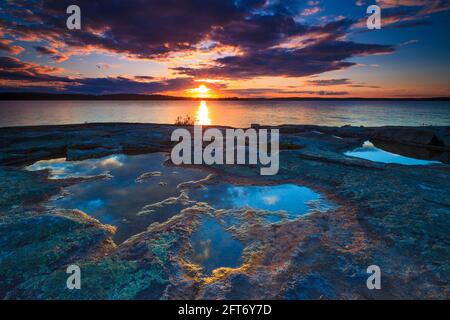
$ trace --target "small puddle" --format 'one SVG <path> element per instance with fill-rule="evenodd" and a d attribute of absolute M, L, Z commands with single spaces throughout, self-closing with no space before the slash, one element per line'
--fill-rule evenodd
<path fill-rule="evenodd" d="M 115 155 L 102 158 L 70 162 L 63 159 L 40 161 L 26 168 L 33 171 L 46 169 L 50 170 L 50 179 L 91 178 L 100 175 L 100 179 L 84 181 L 64 188 L 62 197 L 51 199 L 47 205 L 53 207 L 67 209 L 78 209 L 104 223 L 119 227 L 114 237 L 115 242 L 121 242 L 133 235 L 144 231 L 152 222 L 164 222 L 184 208 L 178 203 L 161 207 L 156 206 L 151 214 L 145 215 L 136 215 L 147 205 L 159 202 L 171 197 L 179 197 L 180 191 L 176 189 L 178 184 L 189 181 L 202 179 L 207 176 L 206 172 L 197 169 L 168 167 L 163 164 L 167 157 L 162 153 L 153 153 L 149 154 L 128 156 L 124 155 Z"/>
<path fill-rule="evenodd" d="M 331 203 L 322 198 L 320 194 L 306 187 L 293 184 L 287 184 L 264 186 L 256 186 L 252 185 L 246 186 L 238 186 L 228 183 L 223 183 L 214 185 L 207 185 L 202 188 L 189 191 L 189 197 L 193 200 L 201 202 L 205 202 L 218 209 L 250 208 L 272 212 L 278 212 L 283 211 L 287 214 L 287 218 L 291 220 L 308 213 L 313 209 L 320 211 L 327 211 L 334 207 Z M 268 214 L 264 216 L 267 222 L 272 223 L 282 219 L 277 215 Z"/>
<path fill-rule="evenodd" d="M 440 161 L 425 160 L 409 157 L 394 153 L 386 151 L 377 147 L 370 141 L 366 141 L 362 146 L 350 151 L 345 152 L 345 155 L 364 159 L 376 162 L 387 163 L 391 164 L 414 165 L 420 165 L 441 164 Z"/>
<path fill-rule="evenodd" d="M 32 171 L 49 170 L 49 179 L 54 180 L 60 179 L 81 178 L 91 178 L 93 177 L 107 174 L 111 168 L 115 168 L 123 166 L 123 161 L 126 156 L 118 155 L 107 157 L 100 159 L 91 159 L 80 161 L 74 161 L 72 162 L 68 161 L 64 158 L 38 161 L 32 165 L 26 167 L 26 170 Z"/>
<path fill-rule="evenodd" d="M 208 217 L 203 217 L 201 220 L 200 225 L 192 234 L 190 238 L 190 242 L 192 250 L 188 253 L 188 259 L 192 262 L 199 265 L 203 268 L 203 273 L 209 275 L 215 269 L 220 267 L 237 268 L 242 264 L 242 254 L 244 247 L 242 243 L 231 236 L 215 219 Z"/>

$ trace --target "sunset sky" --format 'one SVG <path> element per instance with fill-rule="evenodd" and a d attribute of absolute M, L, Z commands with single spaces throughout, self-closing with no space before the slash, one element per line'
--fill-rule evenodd
<path fill-rule="evenodd" d="M 0 92 L 20 91 L 98 94 L 123 93 L 162 94 L 208 98 L 214 97 L 413 97 L 450 96 L 450 0 L 445 0 L 319 0 L 315 1 L 287 0 L 128 0 L 124 1 L 60 0 L 20 0 L 10 1 L 0 0 Z M 368 30 L 366 26 L 366 8 L 372 4 L 378 4 L 382 10 L 382 30 Z M 68 30 L 66 26 L 66 7 L 76 3 L 81 9 L 81 30 Z"/>

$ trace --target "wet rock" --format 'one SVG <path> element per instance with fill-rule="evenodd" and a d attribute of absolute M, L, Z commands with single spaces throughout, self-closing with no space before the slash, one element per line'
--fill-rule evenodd
<path fill-rule="evenodd" d="M 9 299 L 23 298 L 32 293 L 22 288 L 25 283 L 31 283 L 35 287 L 34 281 L 38 281 L 43 277 L 47 277 L 49 273 L 56 272 L 65 273 L 65 266 L 81 259 L 86 259 L 91 256 L 95 256 L 102 252 L 107 252 L 115 247 L 111 239 L 115 229 L 109 226 L 102 225 L 97 221 L 78 211 L 68 211 L 27 217 L 6 223 L 0 224 L 0 272 L 2 276 L 0 280 L 0 296 Z M 64 282 L 55 288 L 64 288 Z"/>
<path fill-rule="evenodd" d="M 401 144 L 412 144 L 426 146 L 445 147 L 450 148 L 448 134 L 444 133 L 445 128 L 422 127 L 424 128 L 404 127 L 383 127 L 375 130 L 372 136 L 373 139 L 390 142 L 395 142 Z"/>
<path fill-rule="evenodd" d="M 290 300 L 309 300 L 332 299 L 336 299 L 336 294 L 331 286 L 329 281 L 317 274 L 312 274 L 302 278 L 294 281 L 294 283 L 289 284 L 285 291 L 283 295 L 284 298 Z"/>
<path fill-rule="evenodd" d="M 111 240 L 114 230 L 76 210 L 50 210 L 44 206 L 46 199 L 59 193 L 64 184 L 60 181 L 49 181 L 44 172 L 24 172 L 20 166 L 39 160 L 65 157 L 68 151 L 74 157 L 99 157 L 103 152 L 119 150 L 134 153 L 170 150 L 170 133 L 174 126 L 121 124 L 84 125 L 19 128 L 1 128 L 0 161 L 0 297 L 10 299 L 175 299 L 212 298 L 216 299 L 267 298 L 294 299 L 357 299 L 390 298 L 448 299 L 450 244 L 448 219 L 450 204 L 447 200 L 450 187 L 450 172 L 447 165 L 415 167 L 393 166 L 351 159 L 342 154 L 343 150 L 355 147 L 370 137 L 378 137 L 381 141 L 428 148 L 448 148 L 448 128 L 406 128 L 394 127 L 380 128 L 300 126 L 281 126 L 281 145 L 289 146 L 280 151 L 280 173 L 273 177 L 260 177 L 256 168 L 241 166 L 217 166 L 209 168 L 218 179 L 239 185 L 248 184 L 264 185 L 290 183 L 305 185 L 325 195 L 338 205 L 327 213 L 316 212 L 291 221 L 284 219 L 274 224 L 261 224 L 261 215 L 251 210 L 216 210 L 206 204 L 192 203 L 185 190 L 216 182 L 211 177 L 179 185 L 180 196 L 157 204 L 163 208 L 169 203 L 183 203 L 182 210 L 163 223 L 154 223 L 145 231 L 117 245 Z M 201 216 L 215 217 L 227 231 L 244 244 L 240 267 L 216 270 L 208 277 L 189 261 L 189 238 L 200 227 Z M 383 290 L 369 293 L 366 287 L 366 267 L 372 264 L 380 265 L 383 276 Z M 79 264 L 83 275 L 82 290 L 69 291 L 65 287 L 67 276 L 64 269 L 70 264 Z M 152 206 L 145 208 L 151 214 Z"/>
<path fill-rule="evenodd" d="M 161 176 L 161 172 L 149 172 L 141 175 L 137 178 L 135 180 L 136 183 L 141 183 L 151 178 L 152 177 L 157 177 Z"/>

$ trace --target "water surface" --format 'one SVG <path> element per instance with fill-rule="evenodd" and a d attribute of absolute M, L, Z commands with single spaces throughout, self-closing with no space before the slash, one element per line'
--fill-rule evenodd
<path fill-rule="evenodd" d="M 114 155 L 103 158 L 69 162 L 64 159 L 58 159 L 38 162 L 26 168 L 30 170 L 50 169 L 50 179 L 64 179 L 78 177 L 93 177 L 97 175 L 103 175 L 97 180 L 91 180 L 75 184 L 63 189 L 63 196 L 51 200 L 49 204 L 54 207 L 68 209 L 78 209 L 106 224 L 110 224 L 119 227 L 114 238 L 118 243 L 125 240 L 130 236 L 143 231 L 153 222 L 164 222 L 184 208 L 180 204 L 176 203 L 170 206 L 155 207 L 153 213 L 146 215 L 138 215 L 144 206 L 162 201 L 168 198 L 179 196 L 180 192 L 177 188 L 178 184 L 189 181 L 202 179 L 206 177 L 206 172 L 196 169 L 163 166 L 166 156 L 162 153 L 152 153 L 150 154 L 129 156 L 125 155 Z M 146 173 L 152 173 L 144 179 L 137 179 Z M 106 173 L 108 178 L 102 178 Z"/>
<path fill-rule="evenodd" d="M 247 127 L 254 123 L 269 125 L 294 124 L 309 124 L 333 126 L 351 125 L 358 126 L 362 125 L 367 126 L 400 125 L 412 126 L 431 125 L 450 125 L 450 102 L 430 101 L 426 102 L 420 101 L 0 101 L 0 127 L 30 125 L 69 124 L 91 122 L 125 122 L 160 123 L 173 124 L 178 116 L 189 115 L 200 124 L 227 125 L 237 127 Z"/>
<path fill-rule="evenodd" d="M 241 242 L 231 236 L 215 219 L 208 217 L 203 217 L 199 227 L 195 229 L 190 238 L 191 251 L 187 254 L 190 261 L 201 266 L 204 274 L 210 274 L 212 270 L 221 267 L 235 268 L 241 265 L 242 261 L 241 257 L 244 246 Z"/>
<path fill-rule="evenodd" d="M 194 200 L 206 202 L 214 207 L 218 209 L 247 208 L 257 209 L 272 212 L 284 211 L 287 215 L 287 219 L 295 219 L 311 211 L 313 208 L 322 211 L 328 211 L 333 205 L 322 198 L 320 194 L 306 187 L 293 184 L 287 184 L 264 186 L 238 186 L 228 183 L 208 185 L 202 188 L 189 191 L 189 197 Z M 279 217 L 275 215 L 267 215 L 266 218 L 271 222 L 279 221 Z"/>
<path fill-rule="evenodd" d="M 414 165 L 421 165 L 440 164 L 441 162 L 437 161 L 425 160 L 413 158 L 390 152 L 377 148 L 374 144 L 369 141 L 365 141 L 363 146 L 350 151 L 345 152 L 345 155 L 364 159 L 376 162 L 387 163 L 391 164 Z"/>

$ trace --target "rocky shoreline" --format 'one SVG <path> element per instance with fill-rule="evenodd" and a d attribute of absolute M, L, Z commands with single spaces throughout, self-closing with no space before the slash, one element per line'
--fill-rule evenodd
<path fill-rule="evenodd" d="M 1 190 L 0 215 L 0 297 L 5 299 L 372 299 L 449 298 L 450 226 L 448 222 L 450 183 L 450 127 L 331 127 L 291 125 L 280 126 L 280 170 L 278 176 L 260 177 L 257 168 L 240 166 L 217 166 L 205 168 L 212 176 L 206 183 L 213 184 L 220 180 L 240 185 L 274 185 L 288 182 L 307 186 L 323 194 L 338 205 L 331 213 L 315 212 L 292 221 L 266 225 L 259 223 L 257 212 L 246 210 L 216 210 L 204 203 L 193 204 L 166 222 L 152 224 L 148 229 L 119 244 L 113 242 L 114 227 L 103 224 L 78 210 L 47 209 L 44 205 L 46 200 L 60 192 L 62 188 L 80 182 L 75 180 L 49 180 L 46 171 L 28 172 L 22 167 L 43 159 L 66 158 L 70 161 L 94 158 L 115 154 L 133 155 L 156 152 L 169 152 L 171 148 L 170 135 L 175 126 L 151 124 L 100 123 L 60 126 L 1 128 L 0 159 Z M 207 276 L 186 258 L 190 236 L 205 216 L 220 218 L 225 214 L 241 221 L 239 228 L 230 228 L 230 233 L 245 245 L 242 265 L 237 268 L 219 268 Z M 360 146 L 366 139 L 403 155 L 442 161 L 443 165 L 411 166 L 378 163 L 345 156 L 342 152 Z M 83 289 L 72 291 L 65 289 L 66 265 L 77 263 L 83 271 Z M 382 290 L 367 290 L 367 267 L 373 264 L 379 265 L 382 271 Z"/>

